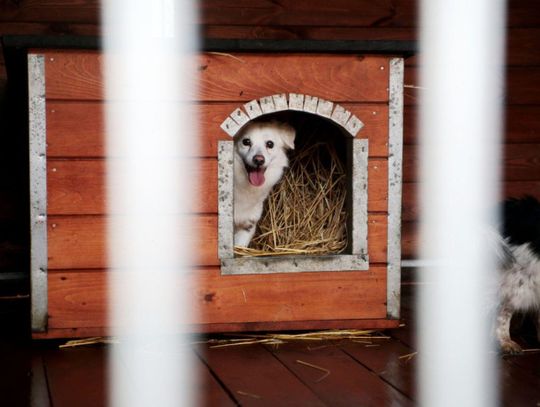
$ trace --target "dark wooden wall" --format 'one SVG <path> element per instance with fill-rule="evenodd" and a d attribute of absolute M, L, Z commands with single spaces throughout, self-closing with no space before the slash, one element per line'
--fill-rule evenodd
<path fill-rule="evenodd" d="M 404 40 L 417 39 L 417 5 L 415 0 L 203 0 L 200 4 L 200 21 L 196 21 L 202 34 L 210 38 L 303 39 L 371 39 Z M 540 51 L 540 3 L 526 0 L 509 0 L 505 150 L 504 167 L 504 194 L 514 196 L 527 193 L 540 197 Z M 27 271 L 28 242 L 26 214 L 28 210 L 26 194 L 27 160 L 19 128 L 22 118 L 13 113 L 13 95 L 9 96 L 3 58 L 0 59 L 0 276 L 10 272 Z M 99 35 L 99 1 L 93 0 L 0 0 L 0 34 L 67 35 Z M 406 258 L 415 257 L 415 228 L 418 216 L 415 194 L 417 183 L 415 172 L 417 142 L 415 120 L 418 91 L 408 87 L 406 91 L 405 128 L 405 149 L 403 223 L 403 251 Z M 418 57 L 412 57 L 406 63 L 406 85 L 417 85 Z M 7 283 L 0 281 L 0 290 Z"/>

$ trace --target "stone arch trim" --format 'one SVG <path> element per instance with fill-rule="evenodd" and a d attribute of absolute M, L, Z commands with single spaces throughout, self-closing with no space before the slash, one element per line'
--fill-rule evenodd
<path fill-rule="evenodd" d="M 230 136 L 233 137 L 248 123 L 252 120 L 259 117 L 276 112 L 289 110 L 305 112 L 323 117 L 334 122 L 345 130 L 348 135 L 355 137 L 364 125 L 359 118 L 340 105 L 330 101 L 314 96 L 292 93 L 287 94 L 277 94 L 263 97 L 257 100 L 253 100 L 234 110 L 223 122 L 220 127 Z"/>

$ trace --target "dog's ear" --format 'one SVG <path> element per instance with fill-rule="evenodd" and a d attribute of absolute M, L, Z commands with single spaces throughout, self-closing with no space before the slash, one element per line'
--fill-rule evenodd
<path fill-rule="evenodd" d="M 285 145 L 288 149 L 294 150 L 294 142 L 296 133 L 294 128 L 292 126 L 283 123 L 279 125 L 280 134 Z"/>

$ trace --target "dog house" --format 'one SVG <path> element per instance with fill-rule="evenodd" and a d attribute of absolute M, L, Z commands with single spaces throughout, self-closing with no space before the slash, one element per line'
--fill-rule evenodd
<path fill-rule="evenodd" d="M 403 58 L 413 50 L 411 42 L 257 41 L 207 41 L 199 57 L 200 92 L 194 101 L 200 107 L 201 151 L 197 158 L 200 174 L 206 181 L 197 192 L 206 197 L 194 209 L 199 239 L 195 272 L 200 276 L 191 290 L 193 307 L 201 316 L 191 329 L 198 331 L 213 331 L 345 328 L 387 328 L 399 325 L 400 289 L 400 254 L 403 91 Z M 5 38 L 11 72 L 21 72 L 22 63 L 27 75 L 30 167 L 31 283 L 32 332 L 35 338 L 72 337 L 105 334 L 107 326 L 106 305 L 108 269 L 105 244 L 107 218 L 105 193 L 102 58 L 96 39 L 65 38 L 53 40 Z M 233 138 L 247 123 L 281 112 L 304 115 L 307 120 L 320 120 L 340 133 L 348 150 L 348 244 L 346 252 L 323 256 L 239 257 L 233 253 Z"/>

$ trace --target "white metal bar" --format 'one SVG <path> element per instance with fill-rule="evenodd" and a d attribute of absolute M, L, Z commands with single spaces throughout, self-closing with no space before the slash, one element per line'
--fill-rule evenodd
<path fill-rule="evenodd" d="M 504 24 L 504 2 L 497 0 L 467 1 L 424 0 L 421 4 L 421 86 L 421 170 L 422 258 L 435 260 L 434 266 L 421 270 L 425 274 L 422 280 L 431 282 L 421 286 L 419 312 L 420 404 L 427 406 L 496 406 L 495 356 L 490 347 L 490 320 L 487 308 L 488 286 L 497 273 L 483 231 L 493 220 L 498 197 L 497 190 L 499 169 L 502 105 L 502 76 Z"/>
<path fill-rule="evenodd" d="M 109 217 L 108 235 L 109 281 L 109 300 L 110 334 L 119 337 L 119 344 L 111 348 L 110 368 L 111 372 L 110 404 L 114 406 L 188 406 L 194 404 L 191 392 L 195 385 L 189 355 L 181 329 L 198 320 L 186 302 L 190 293 L 187 263 L 192 253 L 193 231 L 191 224 L 179 216 L 191 207 L 189 200 L 195 199 L 192 186 L 195 180 L 184 175 L 197 173 L 188 167 L 197 161 L 185 158 L 196 155 L 197 139 L 195 114 L 188 109 L 195 93 L 196 74 L 194 57 L 196 33 L 190 22 L 194 21 L 194 4 L 190 1 L 159 0 L 150 2 L 139 0 L 105 0 L 103 4 L 106 100 L 108 213 L 116 215 Z"/>

